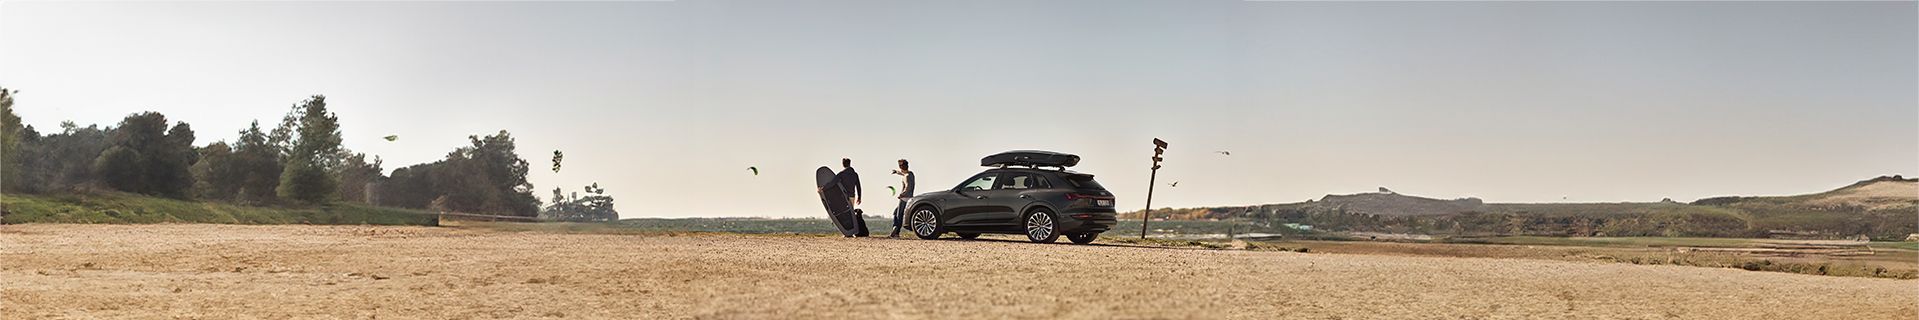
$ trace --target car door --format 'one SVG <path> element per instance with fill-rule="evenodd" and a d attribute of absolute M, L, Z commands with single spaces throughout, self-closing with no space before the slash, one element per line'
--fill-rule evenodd
<path fill-rule="evenodd" d="M 1021 225 L 1021 211 L 1036 200 L 1028 193 L 1041 190 L 1041 182 L 1035 174 L 1010 172 L 1002 174 L 995 194 L 990 198 L 994 203 L 991 217 L 982 217 L 1006 224 Z"/>
<path fill-rule="evenodd" d="M 952 191 L 958 198 L 949 201 L 943 208 L 949 225 L 957 226 L 980 225 L 997 210 L 992 202 L 996 200 L 994 192 L 999 182 L 1000 172 L 984 172 L 966 180 Z"/>

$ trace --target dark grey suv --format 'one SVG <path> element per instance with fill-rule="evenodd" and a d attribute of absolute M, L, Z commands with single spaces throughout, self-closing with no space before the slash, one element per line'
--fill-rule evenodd
<path fill-rule="evenodd" d="M 961 238 L 972 239 L 983 233 L 1025 234 L 1031 242 L 1050 243 L 1063 235 L 1073 242 L 1083 244 L 1092 242 L 1099 234 L 1112 228 L 1117 222 L 1113 195 L 1094 180 L 1092 175 L 1068 171 L 1064 169 L 1078 163 L 1078 157 L 1069 154 L 1041 151 L 1012 151 L 985 157 L 981 165 L 994 167 L 971 177 L 949 190 L 924 193 L 908 200 L 908 225 L 921 239 L 936 239 L 948 232 L 957 233 Z"/>

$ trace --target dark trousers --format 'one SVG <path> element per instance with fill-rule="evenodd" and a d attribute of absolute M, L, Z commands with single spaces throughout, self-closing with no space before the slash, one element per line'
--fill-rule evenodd
<path fill-rule="evenodd" d="M 892 224 L 894 232 L 896 235 L 899 229 L 906 226 L 903 223 L 906 201 L 903 199 L 899 201 L 893 214 L 893 220 Z"/>

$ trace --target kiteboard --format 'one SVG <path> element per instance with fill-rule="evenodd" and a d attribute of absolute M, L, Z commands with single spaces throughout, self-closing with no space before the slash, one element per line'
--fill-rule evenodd
<path fill-rule="evenodd" d="M 820 196 L 824 207 L 830 219 L 843 236 L 852 237 L 859 233 L 858 226 L 860 216 L 849 200 L 846 191 L 843 187 L 833 181 L 836 175 L 829 167 L 822 166 L 816 170 L 816 184 L 820 189 Z"/>

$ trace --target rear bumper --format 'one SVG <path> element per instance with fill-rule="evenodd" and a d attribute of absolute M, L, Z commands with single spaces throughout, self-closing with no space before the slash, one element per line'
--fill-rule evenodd
<path fill-rule="evenodd" d="M 1100 211 L 1080 212 L 1067 212 L 1061 214 L 1061 234 L 1094 233 L 1104 232 L 1109 230 L 1118 223 L 1116 213 L 1105 210 Z"/>

